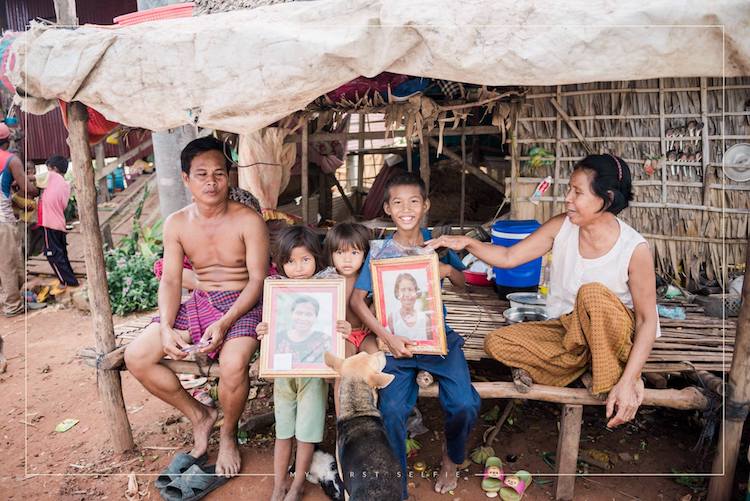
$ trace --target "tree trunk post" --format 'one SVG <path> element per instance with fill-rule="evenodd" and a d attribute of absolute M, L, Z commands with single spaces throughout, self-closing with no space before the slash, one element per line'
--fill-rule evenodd
<path fill-rule="evenodd" d="M 750 361 L 749 355 L 750 351 L 750 243 L 746 249 L 746 263 L 742 295 L 742 304 L 737 323 L 734 354 L 725 390 L 726 393 L 724 415 L 719 441 L 713 464 L 712 473 L 719 476 L 711 477 L 708 494 L 708 501 L 722 501 L 730 499 L 739 451 L 744 422 L 750 409 Z"/>
<path fill-rule="evenodd" d="M 95 175 L 92 166 L 90 148 L 88 143 L 87 122 L 88 118 L 85 105 L 74 101 L 68 108 L 69 135 L 68 140 L 76 187 L 76 194 L 84 243 L 85 261 L 96 348 L 101 355 L 115 350 L 115 338 L 105 265 L 102 237 L 100 232 L 97 208 Z M 118 453 L 134 448 L 134 444 L 123 398 L 120 375 L 118 371 L 96 369 L 99 396 L 107 419 L 111 427 L 112 445 Z"/>

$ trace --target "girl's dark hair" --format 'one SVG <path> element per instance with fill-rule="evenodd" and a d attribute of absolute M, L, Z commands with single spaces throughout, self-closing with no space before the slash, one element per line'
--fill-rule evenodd
<path fill-rule="evenodd" d="M 581 160 L 573 169 L 584 169 L 592 172 L 591 181 L 591 188 L 594 193 L 603 200 L 604 205 L 600 211 L 606 211 L 616 215 L 626 208 L 633 199 L 631 171 L 628 165 L 622 158 L 607 154 L 601 155 L 590 155 Z"/>
<path fill-rule="evenodd" d="M 225 168 L 228 173 L 231 163 L 225 152 L 224 143 L 218 139 L 212 136 L 205 136 L 196 139 L 188 143 L 181 152 L 181 171 L 189 175 L 192 160 L 197 156 L 208 151 L 219 151 L 224 156 L 225 162 Z"/>
<path fill-rule="evenodd" d="M 281 275 L 286 276 L 283 270 L 283 265 L 288 262 L 294 248 L 303 247 L 307 249 L 313 256 L 315 260 L 315 273 L 319 272 L 322 268 L 322 255 L 320 241 L 317 234 L 312 230 L 305 226 L 289 226 L 279 231 L 276 249 L 273 258 L 278 270 Z"/>
<path fill-rule="evenodd" d="M 362 224 L 354 223 L 338 223 L 329 230 L 324 241 L 324 253 L 329 265 L 333 266 L 332 259 L 333 253 L 339 249 L 344 248 L 353 248 L 363 252 L 366 256 L 369 251 L 370 230 Z"/>

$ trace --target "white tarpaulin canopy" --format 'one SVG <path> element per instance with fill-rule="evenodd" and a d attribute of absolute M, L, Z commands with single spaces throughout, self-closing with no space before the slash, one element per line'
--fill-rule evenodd
<path fill-rule="evenodd" d="M 161 130 L 189 123 L 239 133 L 254 131 L 306 106 L 311 101 L 360 75 L 373 76 L 384 71 L 486 85 L 546 85 L 668 77 L 750 75 L 750 1 L 661 0 L 647 3 L 636 0 L 479 0 L 462 2 L 442 0 L 316 0 L 116 28 L 83 27 L 73 30 L 35 25 L 11 46 L 16 63 L 9 73 L 11 82 L 26 93 L 25 109 L 37 113 L 49 110 L 57 99 L 81 102 L 125 125 Z"/>

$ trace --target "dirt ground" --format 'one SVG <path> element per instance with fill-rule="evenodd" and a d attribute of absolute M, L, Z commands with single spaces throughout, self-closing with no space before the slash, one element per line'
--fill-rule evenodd
<path fill-rule="evenodd" d="M 176 412 L 150 395 L 126 372 L 122 377 L 125 400 L 137 449 L 123 455 L 114 454 L 110 447 L 107 424 L 97 396 L 95 372 L 76 357 L 78 350 L 94 345 L 90 317 L 76 310 L 50 308 L 13 319 L 0 319 L 0 334 L 5 340 L 5 353 L 9 360 L 7 373 L 0 376 L 2 395 L 0 410 L 0 499 L 61 499 L 66 500 L 125 499 L 129 473 L 135 473 L 141 493 L 132 499 L 160 499 L 152 484 L 156 474 L 166 466 L 174 452 L 189 447 L 189 429 Z M 693 414 L 643 408 L 634 424 L 611 432 L 605 428 L 602 409 L 587 407 L 580 448 L 602 450 L 614 464 L 608 471 L 586 466 L 589 476 L 576 479 L 576 500 L 699 500 L 705 479 L 697 479 L 696 492 L 676 481 L 685 479 L 657 475 L 678 472 L 705 472 L 710 470 L 711 452 L 704 458 L 691 449 L 699 438 L 701 427 Z M 553 498 L 552 468 L 544 461 L 555 453 L 559 411 L 557 405 L 519 402 L 495 445 L 496 454 L 506 462 L 506 471 L 529 470 L 535 478 L 524 499 L 544 500 Z M 206 499 L 268 499 L 272 488 L 273 429 L 269 428 L 254 433 L 242 448 L 244 476 L 233 480 Z M 441 496 L 432 492 L 433 480 L 416 476 L 410 481 L 413 497 L 419 500 L 445 499 L 466 501 L 483 499 L 478 464 L 464 472 L 454 493 Z M 416 438 L 424 446 L 416 458 L 437 469 L 440 454 L 441 414 L 437 400 L 424 400 L 419 403 L 429 432 Z M 79 419 L 78 424 L 65 433 L 54 432 L 55 425 L 68 418 Z M 469 447 L 476 447 L 488 426 L 481 418 L 475 430 Z M 267 389 L 260 390 L 250 409 L 268 408 Z M 308 483 L 306 500 L 326 500 L 319 487 Z M 331 417 L 324 448 L 331 452 L 334 435 Z M 502 409 L 506 401 L 484 400 L 483 414 L 497 405 Z M 743 458 L 737 478 L 747 478 L 747 465 Z M 495 369 L 492 365 L 483 364 L 475 369 L 481 372 Z M 211 447 L 215 459 L 216 442 Z"/>

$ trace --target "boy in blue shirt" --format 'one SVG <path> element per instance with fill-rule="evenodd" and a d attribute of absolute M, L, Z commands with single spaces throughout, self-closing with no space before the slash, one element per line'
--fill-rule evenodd
<path fill-rule="evenodd" d="M 442 466 L 434 490 L 442 494 L 454 489 L 457 483 L 457 466 L 464 461 L 468 436 L 476 421 L 481 403 L 480 397 L 471 384 L 469 369 L 462 350 L 463 338 L 445 324 L 448 352 L 446 356 L 412 354 L 409 347 L 414 345 L 406 338 L 393 335 L 378 321 L 365 302 L 367 295 L 372 292 L 372 280 L 368 255 L 360 273 L 350 300 L 352 310 L 374 334 L 388 346 L 390 352 L 383 372 L 394 375 L 394 381 L 379 392 L 379 406 L 391 447 L 400 460 L 403 491 L 403 500 L 408 498 L 405 443 L 407 436 L 406 421 L 417 400 L 418 390 L 416 375 L 421 369 L 433 374 L 439 385 L 439 401 L 445 413 L 445 444 L 443 448 Z M 421 246 L 431 238 L 429 230 L 420 228 L 420 223 L 430 204 L 423 181 L 414 174 L 395 175 L 385 186 L 384 209 L 396 225 L 397 230 L 390 238 L 403 247 Z M 455 253 L 450 249 L 440 261 L 440 278 L 448 278 L 454 286 L 464 287 L 463 265 Z"/>

